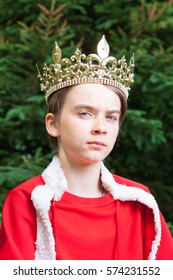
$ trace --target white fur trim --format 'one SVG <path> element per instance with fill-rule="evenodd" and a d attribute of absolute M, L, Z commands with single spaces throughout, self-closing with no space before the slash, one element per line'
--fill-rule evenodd
<path fill-rule="evenodd" d="M 56 201 L 60 200 L 64 192 L 67 191 L 68 184 L 60 164 L 58 157 L 54 157 L 52 161 L 42 174 L 45 185 L 37 186 L 33 191 L 31 197 L 32 200 L 37 213 L 37 237 L 36 246 L 35 259 L 40 260 L 56 260 L 55 242 L 53 234 L 52 226 L 50 221 L 48 212 L 51 206 L 51 201 L 56 199 Z M 150 260 L 155 260 L 158 248 L 161 238 L 161 225 L 160 218 L 159 209 L 155 200 L 153 196 L 141 189 L 134 187 L 129 187 L 116 183 L 112 175 L 102 163 L 101 170 L 101 176 L 103 187 L 111 194 L 114 199 L 122 201 L 137 201 L 147 206 L 152 209 L 154 217 L 156 235 L 154 240 L 152 244 L 152 248 L 150 254 L 148 258 Z"/>
<path fill-rule="evenodd" d="M 101 172 L 102 184 L 105 189 L 112 195 L 115 200 L 126 201 L 137 201 L 144 204 L 145 205 L 152 209 L 154 217 L 155 227 L 155 231 L 156 233 L 154 241 L 152 243 L 152 248 L 148 258 L 149 260 L 153 260 L 156 259 L 156 256 L 160 242 L 161 238 L 161 229 L 160 214 L 159 209 L 154 197 L 149 193 L 139 188 L 130 187 L 126 187 L 123 185 L 117 183 L 114 179 L 112 175 L 104 165 L 103 163 L 102 165 Z"/>
<path fill-rule="evenodd" d="M 45 183 L 44 187 L 41 185 L 36 187 L 32 192 L 31 199 L 32 200 L 37 213 L 37 237 L 36 246 L 35 259 L 40 260 L 56 260 L 55 243 L 52 228 L 49 217 L 48 212 L 50 208 L 52 200 L 60 200 L 63 194 L 67 189 L 67 182 L 63 172 L 60 166 L 59 158 L 54 157 L 52 161 L 42 174 L 43 179 Z"/>

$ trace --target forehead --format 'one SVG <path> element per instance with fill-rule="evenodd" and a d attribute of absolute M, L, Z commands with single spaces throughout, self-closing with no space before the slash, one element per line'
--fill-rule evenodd
<path fill-rule="evenodd" d="M 83 85 L 78 85 L 71 88 L 67 97 L 65 103 L 70 106 L 74 106 L 80 104 L 93 105 L 91 106 L 107 107 L 107 109 L 111 108 L 116 109 L 120 109 L 121 105 L 120 99 L 119 97 L 113 89 L 113 88 L 109 86 L 105 86 L 101 84 L 81 84 Z"/>

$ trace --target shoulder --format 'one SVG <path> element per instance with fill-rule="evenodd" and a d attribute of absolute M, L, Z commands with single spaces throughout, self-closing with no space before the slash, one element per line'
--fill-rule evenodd
<path fill-rule="evenodd" d="M 32 191 L 35 187 L 39 185 L 43 185 L 45 184 L 43 180 L 41 175 L 37 175 L 39 176 L 34 176 L 36 177 L 31 178 L 10 190 L 7 197 L 12 196 L 21 195 L 19 194 L 23 195 L 22 194 L 26 196 L 30 196 L 32 192 Z"/>
<path fill-rule="evenodd" d="M 27 219 L 31 219 L 31 216 L 35 217 L 35 212 L 31 198 L 31 195 L 32 191 L 36 186 L 45 184 L 41 176 L 41 175 L 34 177 L 13 188 L 13 189 L 9 191 L 5 199 L 3 206 L 3 216 L 5 217 L 12 215 L 9 213 L 13 213 L 13 218 L 17 218 L 17 216 L 23 217 L 27 217 Z"/>
<path fill-rule="evenodd" d="M 150 192 L 147 186 L 144 185 L 138 182 L 122 177 L 118 175 L 113 174 L 113 177 L 115 181 L 119 184 L 129 187 L 132 187 L 141 189 L 149 193 L 150 193 Z"/>

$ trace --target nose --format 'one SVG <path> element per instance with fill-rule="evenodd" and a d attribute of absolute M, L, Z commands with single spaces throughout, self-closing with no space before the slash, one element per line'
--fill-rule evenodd
<path fill-rule="evenodd" d="M 107 130 L 105 122 L 102 118 L 99 118 L 95 119 L 92 129 L 92 134 L 95 135 L 105 135 L 107 134 Z"/>

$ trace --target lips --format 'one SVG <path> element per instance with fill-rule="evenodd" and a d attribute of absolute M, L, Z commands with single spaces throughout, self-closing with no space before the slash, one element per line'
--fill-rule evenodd
<path fill-rule="evenodd" d="M 90 141 L 92 142 L 88 142 L 88 144 L 93 145 L 100 147 L 105 147 L 106 146 L 104 142 L 98 141 Z"/>

